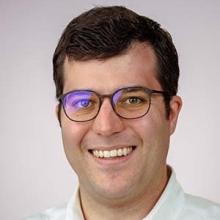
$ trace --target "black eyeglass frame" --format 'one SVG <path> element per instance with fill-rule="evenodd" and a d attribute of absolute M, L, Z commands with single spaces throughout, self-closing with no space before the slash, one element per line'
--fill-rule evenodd
<path fill-rule="evenodd" d="M 169 95 L 169 93 L 165 91 L 162 91 L 150 89 L 146 87 L 139 86 L 135 86 L 133 87 L 125 87 L 118 89 L 111 94 L 104 94 L 102 95 L 96 92 L 96 91 L 84 89 L 76 90 L 72 90 L 66 93 L 59 96 L 58 99 L 62 107 L 67 118 L 72 121 L 77 122 L 85 122 L 90 121 L 96 118 L 101 108 L 104 98 L 106 98 L 110 99 L 110 102 L 113 110 L 118 117 L 125 119 L 136 119 L 140 118 L 144 116 L 149 112 L 151 104 L 151 98 L 152 94 L 160 94 L 164 96 L 164 97 L 168 97 Z M 85 120 L 74 120 L 68 116 L 63 103 L 64 97 L 73 92 L 81 92 L 79 91 L 91 92 L 95 94 L 96 94 L 99 99 L 99 108 L 96 114 L 91 119 Z M 149 105 L 147 110 L 143 115 L 133 118 L 129 118 L 122 116 L 115 110 L 115 106 L 113 100 L 114 95 L 120 91 L 121 90 L 133 90 L 136 89 L 140 89 L 146 92 L 149 96 Z"/>

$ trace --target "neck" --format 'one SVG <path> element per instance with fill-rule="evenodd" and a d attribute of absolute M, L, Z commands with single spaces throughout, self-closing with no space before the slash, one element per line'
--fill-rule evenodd
<path fill-rule="evenodd" d="M 152 209 L 156 203 L 159 199 L 163 191 L 167 184 L 169 177 L 169 171 L 166 171 L 161 177 L 157 184 L 152 184 L 143 191 L 137 195 L 130 198 L 116 199 L 118 200 L 110 199 L 111 200 L 101 197 L 95 199 L 88 193 L 82 189 L 80 189 L 81 206 L 83 211 L 84 217 L 85 220 L 104 220 L 102 219 L 111 220 L 122 220 L 126 219 L 131 220 L 139 220 L 144 218 Z M 102 217 L 105 216 L 105 218 Z"/>

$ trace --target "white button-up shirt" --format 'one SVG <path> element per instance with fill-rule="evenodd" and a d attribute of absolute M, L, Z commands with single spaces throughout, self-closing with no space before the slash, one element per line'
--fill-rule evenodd
<path fill-rule="evenodd" d="M 201 198 L 197 197 L 184 193 L 181 187 L 177 181 L 173 170 L 168 183 L 164 191 L 154 207 L 143 220 L 220 220 L 220 205 Z M 63 207 L 57 208 L 59 207 L 49 209 L 42 213 L 25 219 L 26 220 L 84 220 L 82 210 L 80 204 L 79 191 L 76 191 L 71 199 L 67 205 Z"/>

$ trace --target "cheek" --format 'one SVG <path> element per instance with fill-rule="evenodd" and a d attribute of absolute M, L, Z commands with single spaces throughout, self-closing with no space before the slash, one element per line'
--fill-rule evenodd
<path fill-rule="evenodd" d="M 84 131 L 77 126 L 71 125 L 64 124 L 66 125 L 62 125 L 61 129 L 62 131 L 62 138 L 64 143 L 64 147 L 67 148 L 74 149 L 81 144 L 80 143 L 80 142 L 83 136 Z"/>
<path fill-rule="evenodd" d="M 87 132 L 88 128 L 89 127 L 84 124 L 82 124 L 75 122 L 71 121 L 67 119 L 63 119 L 62 122 L 61 127 L 63 144 L 65 153 L 67 158 L 69 162 L 72 166 L 77 163 L 78 163 L 80 159 L 79 155 L 83 152 L 84 149 L 82 148 L 81 143 L 84 137 Z"/>
<path fill-rule="evenodd" d="M 169 143 L 169 124 L 167 119 L 161 115 L 157 114 L 150 114 L 148 115 L 142 119 L 141 118 L 131 125 L 135 131 L 136 133 L 142 141 L 142 145 L 144 146 L 144 151 L 150 151 L 156 153 L 162 153 L 165 149 L 167 152 L 167 150 Z"/>
<path fill-rule="evenodd" d="M 81 142 L 84 136 L 88 129 L 88 125 L 87 127 L 85 123 L 76 122 L 69 120 L 66 116 L 62 109 L 61 114 L 61 125 L 62 137 L 64 145 L 65 150 L 75 150 L 75 148 L 79 148 Z"/>

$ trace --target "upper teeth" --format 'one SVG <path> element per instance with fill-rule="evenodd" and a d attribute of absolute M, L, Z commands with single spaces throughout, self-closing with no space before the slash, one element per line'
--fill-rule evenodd
<path fill-rule="evenodd" d="M 133 147 L 127 147 L 125 148 L 115 149 L 108 151 L 106 150 L 102 151 L 104 150 L 94 150 L 92 151 L 93 155 L 99 158 L 107 158 L 121 156 L 125 156 L 129 154 L 130 152 L 131 154 L 132 148 Z"/>

